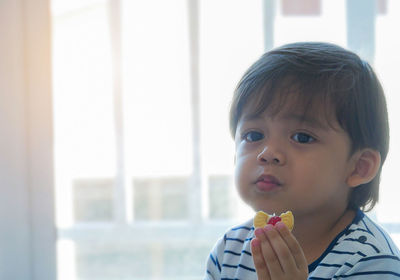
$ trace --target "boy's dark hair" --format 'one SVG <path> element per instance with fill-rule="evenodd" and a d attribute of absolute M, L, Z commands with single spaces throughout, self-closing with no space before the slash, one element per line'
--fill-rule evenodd
<path fill-rule="evenodd" d="M 327 119 L 330 111 L 336 117 L 339 124 L 349 135 L 352 143 L 351 154 L 358 150 L 365 148 L 370 148 L 378 151 L 381 156 L 381 166 L 375 178 L 369 183 L 353 188 L 349 201 L 348 207 L 354 209 L 361 208 L 366 211 L 372 210 L 379 198 L 379 184 L 381 169 L 388 153 L 389 139 L 389 131 L 387 110 L 385 97 L 380 83 L 370 65 L 354 53 L 336 45 L 328 43 L 305 42 L 285 45 L 268 52 L 259 58 L 246 72 L 236 87 L 230 109 L 230 128 L 232 136 L 235 137 L 237 125 L 245 107 L 250 105 L 255 116 L 259 115 L 267 109 L 276 115 L 283 105 L 287 104 L 289 99 L 302 107 L 305 116 L 309 110 L 316 110 L 326 114 Z"/>

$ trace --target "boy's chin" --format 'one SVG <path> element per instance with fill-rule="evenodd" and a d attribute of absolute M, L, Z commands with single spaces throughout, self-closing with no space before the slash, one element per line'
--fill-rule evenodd
<path fill-rule="evenodd" d="M 256 203 L 253 204 L 255 205 L 251 205 L 253 210 L 256 212 L 261 211 L 262 211 L 269 214 L 275 214 L 280 215 L 278 214 L 284 213 L 289 210 L 293 212 L 291 208 L 285 205 L 279 204 L 281 205 L 275 205 L 272 203 L 267 204 L 269 205 L 263 204 L 259 205 Z"/>

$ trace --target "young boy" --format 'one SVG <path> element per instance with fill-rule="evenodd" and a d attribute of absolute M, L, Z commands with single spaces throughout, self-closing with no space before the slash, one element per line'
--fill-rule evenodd
<path fill-rule="evenodd" d="M 291 210 L 294 216 L 294 227 L 292 232 L 281 222 L 255 230 L 252 219 L 240 226 L 231 229 L 217 242 L 208 259 L 206 279 L 271 279 L 400 279 L 400 252 L 386 232 L 361 212 L 371 210 L 377 202 L 381 169 L 388 151 L 389 133 L 386 103 L 382 88 L 372 68 L 355 54 L 335 45 L 326 43 L 296 43 L 283 46 L 265 54 L 249 68 L 239 83 L 234 93 L 230 114 L 230 128 L 236 144 L 235 167 L 235 183 L 241 198 L 255 210 L 278 214 Z"/>

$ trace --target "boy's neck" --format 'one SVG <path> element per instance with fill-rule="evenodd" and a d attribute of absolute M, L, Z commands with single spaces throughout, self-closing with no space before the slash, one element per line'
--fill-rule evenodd
<path fill-rule="evenodd" d="M 321 256 L 335 237 L 347 227 L 353 220 L 356 214 L 354 210 L 347 209 L 340 215 L 329 215 L 328 217 L 325 215 L 315 215 L 315 217 L 311 217 L 309 216 L 302 219 L 301 217 L 296 217 L 296 224 L 293 233 L 303 249 L 308 264 L 310 264 Z"/>

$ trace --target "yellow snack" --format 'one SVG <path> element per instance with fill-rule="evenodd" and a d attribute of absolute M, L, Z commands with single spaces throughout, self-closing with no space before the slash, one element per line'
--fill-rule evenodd
<path fill-rule="evenodd" d="M 281 221 L 290 229 L 288 230 L 292 230 L 294 226 L 294 219 L 293 215 L 291 211 L 287 211 L 287 212 L 281 214 L 280 216 L 270 215 L 262 211 L 258 211 L 255 216 L 253 222 L 255 228 L 262 228 L 264 227 L 268 224 L 273 224 L 273 226 L 276 222 Z"/>

